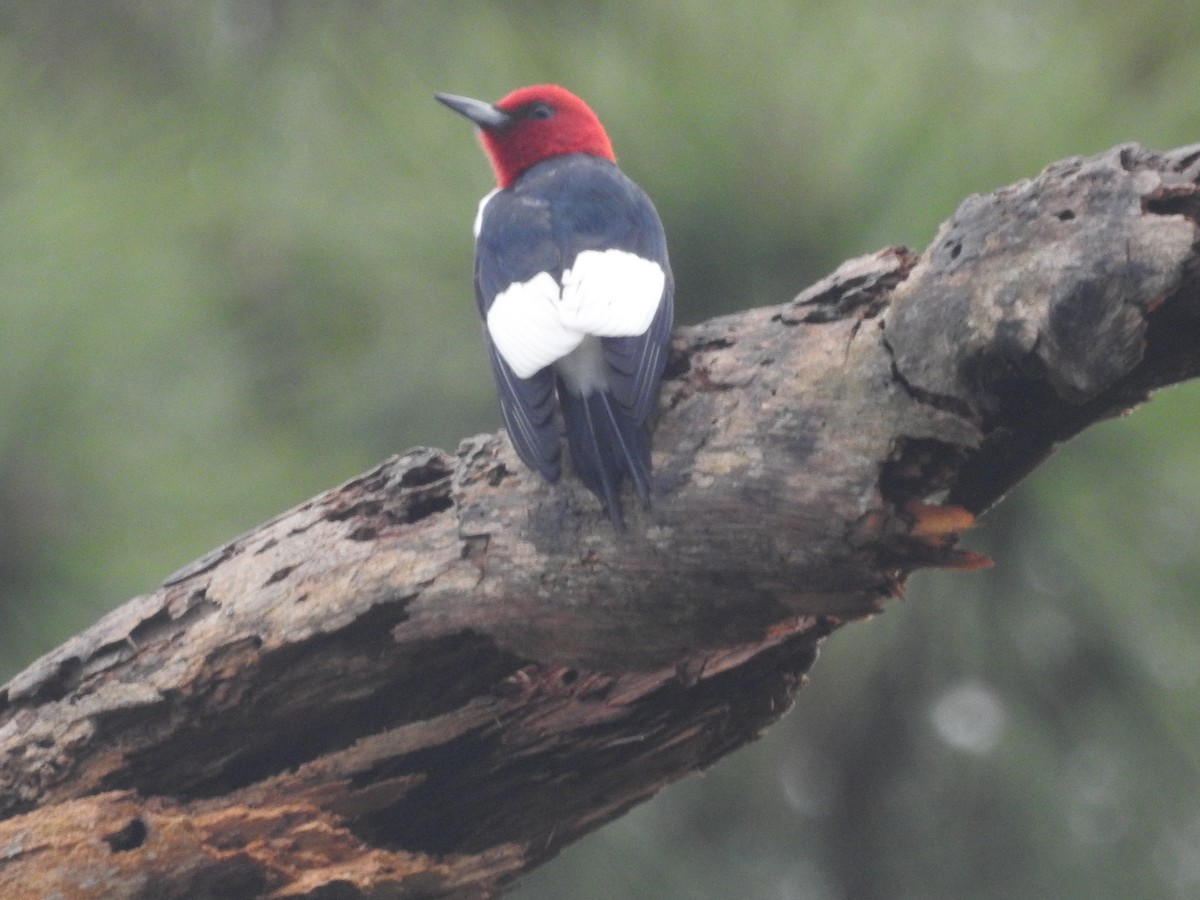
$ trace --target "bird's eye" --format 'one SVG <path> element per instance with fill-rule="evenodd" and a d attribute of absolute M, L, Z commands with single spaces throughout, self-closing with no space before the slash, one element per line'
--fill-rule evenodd
<path fill-rule="evenodd" d="M 554 117 L 555 111 L 549 104 L 542 102 L 538 102 L 531 105 L 528 112 L 528 116 L 533 119 L 544 120 Z"/>

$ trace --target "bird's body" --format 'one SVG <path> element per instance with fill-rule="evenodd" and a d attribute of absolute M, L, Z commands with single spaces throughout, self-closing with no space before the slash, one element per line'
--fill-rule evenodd
<path fill-rule="evenodd" d="M 482 200 L 476 220 L 475 288 L 506 427 L 521 459 L 553 484 L 561 475 L 560 416 L 577 476 L 600 499 L 615 524 L 623 524 L 618 490 L 627 476 L 644 501 L 650 496 L 650 443 L 646 423 L 654 408 L 671 332 L 673 284 L 663 228 L 647 195 L 616 166 L 608 139 L 591 110 L 561 87 L 539 86 L 518 90 L 495 105 L 439 94 L 440 100 L 480 125 L 482 141 L 496 172 L 499 186 Z"/>

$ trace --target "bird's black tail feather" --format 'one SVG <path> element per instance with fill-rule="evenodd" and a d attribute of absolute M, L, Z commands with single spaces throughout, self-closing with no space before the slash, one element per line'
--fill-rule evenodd
<path fill-rule="evenodd" d="M 627 476 L 631 479 L 639 496 L 648 504 L 650 493 L 650 439 L 644 424 L 633 419 L 607 391 L 594 391 L 584 397 L 576 394 L 559 383 L 559 394 L 565 429 L 575 472 L 586 487 L 600 499 L 615 527 L 624 528 L 619 496 L 622 479 Z"/>

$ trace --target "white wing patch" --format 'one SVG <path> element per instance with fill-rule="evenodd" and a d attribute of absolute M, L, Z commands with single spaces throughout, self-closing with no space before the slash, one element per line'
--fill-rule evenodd
<path fill-rule="evenodd" d="M 612 249 L 603 251 L 582 251 L 576 258 L 573 266 L 563 273 L 561 312 L 564 327 L 572 328 L 586 334 L 605 337 L 632 336 L 643 334 L 649 327 L 659 306 L 665 284 L 665 275 L 659 264 L 625 251 Z"/>
<path fill-rule="evenodd" d="M 582 341 L 584 334 L 563 327 L 558 310 L 561 292 L 558 284 L 548 272 L 542 272 L 529 281 L 514 284 L 496 296 L 487 314 L 487 329 L 499 354 L 519 378 L 527 378 L 569 353 Z"/>
<path fill-rule="evenodd" d="M 581 251 L 571 268 L 564 271 L 561 286 L 545 271 L 528 281 L 514 284 L 495 297 L 487 315 L 487 329 L 498 352 L 519 378 L 527 378 L 575 350 L 587 336 L 606 337 L 637 336 L 647 331 L 661 302 L 666 275 L 658 264 L 623 250 Z"/>

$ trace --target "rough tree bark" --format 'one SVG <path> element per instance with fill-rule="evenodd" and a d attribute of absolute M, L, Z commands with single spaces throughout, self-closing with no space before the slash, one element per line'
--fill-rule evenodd
<path fill-rule="evenodd" d="M 721 318 L 678 332 L 655 437 L 656 505 L 630 511 L 628 532 L 614 532 L 588 493 L 569 482 L 551 489 L 522 468 L 501 436 L 466 439 L 455 454 L 416 449 L 306 503 L 215 551 L 44 657 L 0 690 L 0 894 L 5 897 L 142 898 L 485 897 L 671 782 L 752 740 L 787 709 L 828 633 L 881 607 L 920 566 L 976 567 L 986 561 L 957 547 L 957 534 L 1067 437 L 1200 370 L 1200 145 L 1160 154 L 1129 146 L 1052 165 L 1038 178 L 966 200 L 920 257 L 896 247 L 848 263 L 786 305 Z"/>

